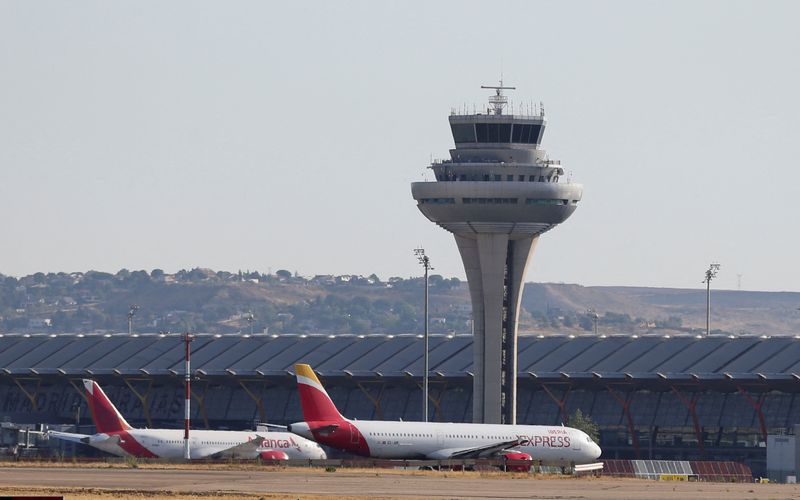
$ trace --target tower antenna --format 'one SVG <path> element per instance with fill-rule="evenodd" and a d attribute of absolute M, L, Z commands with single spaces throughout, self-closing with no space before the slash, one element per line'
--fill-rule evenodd
<path fill-rule="evenodd" d="M 489 102 L 492 106 L 492 110 L 495 115 L 502 115 L 504 109 L 508 102 L 508 98 L 503 94 L 503 90 L 516 90 L 516 87 L 504 86 L 503 83 L 502 75 L 498 86 L 481 86 L 482 89 L 490 89 L 495 90 L 495 95 L 489 96 Z"/>

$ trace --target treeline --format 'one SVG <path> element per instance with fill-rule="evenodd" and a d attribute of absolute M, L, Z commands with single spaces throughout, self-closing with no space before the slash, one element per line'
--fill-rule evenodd
<path fill-rule="evenodd" d="M 253 271 L 228 272 L 197 268 L 168 274 L 159 269 L 131 271 L 124 269 L 114 274 L 95 271 L 83 273 L 39 273 L 19 278 L 0 275 L 0 331 L 35 332 L 112 332 L 127 331 L 130 319 L 132 330 L 149 332 L 186 330 L 219 333 L 244 332 L 303 333 L 404 333 L 421 331 L 423 279 L 392 277 L 383 282 L 377 275 L 320 275 L 307 278 L 283 269 L 270 274 Z M 463 299 L 449 300 L 450 295 L 464 293 L 459 279 L 432 275 L 429 280 L 432 305 L 432 332 L 468 332 L 469 311 L 461 305 Z"/>
<path fill-rule="evenodd" d="M 131 271 L 123 269 L 115 273 L 92 271 L 81 273 L 39 273 L 19 278 L 0 275 L 0 332 L 51 333 L 126 332 L 130 326 L 134 332 L 298 333 L 315 334 L 421 333 L 423 329 L 423 279 L 394 277 L 383 280 L 376 275 L 319 275 L 308 278 L 287 270 L 263 273 L 251 270 L 232 272 L 196 268 L 169 274 L 160 269 Z M 616 312 L 572 311 L 549 306 L 541 284 L 529 283 L 526 287 L 526 296 L 538 299 L 525 301 L 520 317 L 520 332 L 590 333 L 597 327 L 599 333 L 643 333 L 660 330 L 690 331 L 679 316 L 649 319 Z M 431 275 L 429 279 L 430 295 L 430 331 L 434 333 L 471 333 L 471 301 L 466 284 L 455 278 Z"/>
<path fill-rule="evenodd" d="M 684 325 L 681 317 L 673 315 L 668 317 L 653 320 L 640 317 L 632 317 L 626 313 L 619 313 L 608 311 L 601 313 L 590 311 L 577 312 L 573 311 L 564 311 L 558 308 L 553 308 L 548 310 L 535 310 L 531 312 L 533 323 L 537 328 L 548 330 L 579 329 L 588 332 L 592 332 L 597 324 L 598 329 L 611 329 L 615 332 L 622 333 L 633 333 L 645 330 L 659 329 L 682 330 Z"/>

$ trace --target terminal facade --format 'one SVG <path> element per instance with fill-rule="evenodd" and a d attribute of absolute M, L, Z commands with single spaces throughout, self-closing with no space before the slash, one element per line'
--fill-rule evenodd
<path fill-rule="evenodd" d="M 567 424 L 578 408 L 599 426 L 603 458 L 696 460 L 701 459 L 732 460 L 747 463 L 757 476 L 765 470 L 767 435 L 792 433 L 800 418 L 800 338 L 712 337 L 559 336 L 519 337 L 517 421 L 522 424 Z M 347 418 L 421 420 L 422 340 L 418 335 L 387 336 L 201 335 L 192 344 L 192 427 L 218 429 L 252 429 L 259 421 L 285 425 L 302 419 L 292 368 L 295 362 L 309 363 L 317 370 L 331 396 Z M 80 390 L 80 378 L 95 378 L 133 426 L 181 428 L 183 416 L 183 344 L 179 335 L 4 335 L 0 340 L 0 418 L 13 423 L 75 426 L 90 432 L 91 419 Z M 431 336 L 431 420 L 468 422 L 472 419 L 473 358 L 471 336 Z"/>

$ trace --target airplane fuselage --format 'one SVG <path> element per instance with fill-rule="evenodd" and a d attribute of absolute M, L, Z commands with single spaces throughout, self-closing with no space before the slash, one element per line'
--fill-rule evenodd
<path fill-rule="evenodd" d="M 298 422 L 288 427 L 291 431 L 319 443 L 364 456 L 394 459 L 414 459 L 418 458 L 439 459 L 449 458 L 465 450 L 489 447 L 498 443 L 512 443 L 519 439 L 519 445 L 509 444 L 506 449 L 528 453 L 533 459 L 547 465 L 565 466 L 575 464 L 592 463 L 600 456 L 600 448 L 583 432 L 575 428 L 553 426 L 418 422 L 345 420 L 339 421 Z"/>
<path fill-rule="evenodd" d="M 285 452 L 290 459 L 314 459 L 325 458 L 324 452 L 318 445 L 287 432 L 260 432 L 191 430 L 190 435 L 190 455 L 191 459 L 214 457 L 219 456 L 223 458 L 231 455 L 235 458 L 254 459 L 263 451 L 272 450 Z M 177 429 L 132 429 L 98 434 L 89 436 L 87 444 L 117 456 L 134 456 L 144 458 L 158 458 L 179 459 L 184 457 L 184 431 Z M 263 437 L 264 441 L 260 447 L 233 454 L 227 452 L 232 448 L 252 440 Z"/>

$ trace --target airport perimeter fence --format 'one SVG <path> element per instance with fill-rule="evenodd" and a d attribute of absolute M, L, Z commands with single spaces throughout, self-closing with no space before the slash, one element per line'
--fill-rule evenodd
<path fill-rule="evenodd" d="M 371 469 L 388 469 L 473 470 L 501 470 L 549 474 L 556 474 L 564 472 L 571 472 L 570 467 L 563 470 L 559 467 L 541 466 L 535 461 L 507 459 L 502 458 L 486 459 L 403 460 L 353 458 L 349 459 L 300 460 L 228 459 L 212 459 L 193 459 L 190 463 L 194 465 L 270 466 L 319 468 L 327 470 L 364 468 Z M 83 457 L 62 457 L 54 456 L 24 457 L 0 456 L 0 464 L 5 462 L 36 463 L 58 463 L 82 465 L 103 464 L 113 464 L 135 468 L 140 465 L 153 464 L 186 464 L 187 460 L 179 459 L 116 457 L 101 458 Z"/>
<path fill-rule="evenodd" d="M 657 480 L 699 481 L 720 482 L 753 482 L 752 472 L 748 466 L 742 463 L 727 461 L 678 461 L 656 460 L 621 460 L 612 459 L 603 461 L 604 465 L 603 475 L 614 477 L 633 477 Z"/>

